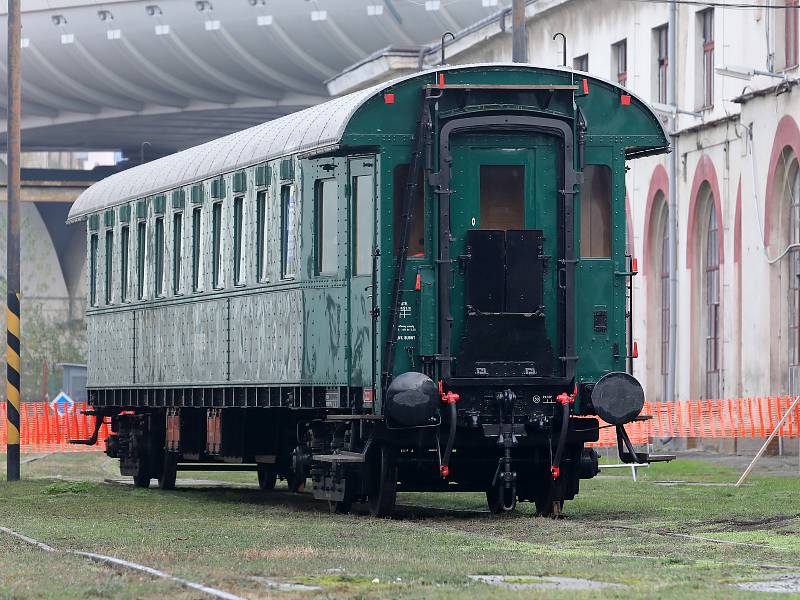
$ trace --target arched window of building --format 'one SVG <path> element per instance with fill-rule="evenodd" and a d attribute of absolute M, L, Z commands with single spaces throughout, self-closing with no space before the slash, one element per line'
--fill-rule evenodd
<path fill-rule="evenodd" d="M 661 263 L 659 283 L 660 289 L 660 343 L 661 353 L 660 362 L 661 400 L 667 400 L 667 383 L 669 371 L 668 349 L 670 336 L 669 322 L 670 318 L 669 273 L 669 240 L 668 215 L 668 208 L 664 207 L 660 225 L 661 231 Z"/>
<path fill-rule="evenodd" d="M 797 158 L 791 153 L 789 167 L 785 170 L 786 174 L 784 185 L 784 199 L 789 211 L 787 239 L 789 250 L 787 258 L 788 262 L 788 364 L 788 393 L 795 395 L 800 388 L 800 249 L 794 245 L 800 244 L 800 175 Z"/>
<path fill-rule="evenodd" d="M 713 196 L 709 193 L 709 206 L 706 234 L 705 238 L 706 242 L 704 281 L 704 300 L 706 325 L 705 362 L 706 366 L 705 399 L 712 399 L 719 398 L 720 392 L 720 267 L 718 247 L 718 225 L 716 211 L 713 205 Z"/>

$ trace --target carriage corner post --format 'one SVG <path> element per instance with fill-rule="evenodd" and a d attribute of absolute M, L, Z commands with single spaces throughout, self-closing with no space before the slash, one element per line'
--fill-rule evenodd
<path fill-rule="evenodd" d="M 8 54 L 7 151 L 8 155 L 7 194 L 7 312 L 7 387 L 6 391 L 7 407 L 7 481 L 18 481 L 20 477 L 20 272 L 20 139 L 21 93 L 20 63 L 21 27 L 20 0 L 8 0 Z"/>

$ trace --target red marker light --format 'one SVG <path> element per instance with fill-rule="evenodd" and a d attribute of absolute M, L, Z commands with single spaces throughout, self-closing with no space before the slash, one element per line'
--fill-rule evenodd
<path fill-rule="evenodd" d="M 625 106 L 629 106 L 631 103 L 631 96 L 626 94 L 625 94 L 620 97 L 621 105 Z"/>
<path fill-rule="evenodd" d="M 445 77 L 443 73 L 440 73 L 438 77 L 438 84 L 440 88 L 444 88 L 445 86 Z"/>
<path fill-rule="evenodd" d="M 634 340 L 633 345 L 633 350 L 631 358 L 636 359 L 637 359 L 639 355 L 638 350 L 638 342 Z"/>
<path fill-rule="evenodd" d="M 638 259 L 634 257 L 632 257 L 631 262 L 631 272 L 635 274 L 638 273 Z"/>
<path fill-rule="evenodd" d="M 416 277 L 415 288 L 416 292 L 421 290 L 421 274 L 417 273 Z"/>
<path fill-rule="evenodd" d="M 583 94 L 588 96 L 589 92 L 589 86 L 588 79 L 583 78 L 582 82 Z"/>
<path fill-rule="evenodd" d="M 449 467 L 446 465 L 441 465 L 440 468 L 440 473 L 443 478 L 447 478 L 449 475 Z"/>
<path fill-rule="evenodd" d="M 385 104 L 389 105 L 394 104 L 395 100 L 395 94 L 393 93 L 387 93 L 385 94 L 384 95 L 384 100 Z"/>

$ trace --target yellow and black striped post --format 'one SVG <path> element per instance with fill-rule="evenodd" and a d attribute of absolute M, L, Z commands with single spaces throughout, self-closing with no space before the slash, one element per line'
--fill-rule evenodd
<path fill-rule="evenodd" d="M 21 177 L 20 164 L 21 140 L 20 134 L 21 102 L 20 51 L 21 47 L 21 0 L 7 0 L 8 45 L 7 60 L 8 90 L 7 113 L 7 216 L 8 220 L 7 235 L 7 420 L 7 477 L 10 482 L 20 480 L 20 272 L 20 221 Z"/>
<path fill-rule="evenodd" d="M 7 474 L 9 482 L 19 480 L 20 476 L 20 323 L 20 309 L 19 294 L 8 293 L 7 302 L 7 409 Z"/>

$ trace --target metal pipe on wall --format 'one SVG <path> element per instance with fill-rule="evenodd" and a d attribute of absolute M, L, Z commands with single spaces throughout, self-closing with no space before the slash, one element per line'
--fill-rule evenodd
<path fill-rule="evenodd" d="M 669 161 L 668 178 L 668 224 L 669 306 L 669 332 L 667 353 L 668 369 L 664 401 L 672 401 L 676 400 L 676 371 L 678 307 L 677 253 L 678 235 L 677 217 L 678 207 L 677 191 L 678 177 L 678 138 L 677 134 L 678 114 L 675 110 L 670 118 L 671 153 L 667 156 Z M 668 64 L 667 101 L 670 106 L 678 107 L 677 80 L 677 49 L 678 5 L 675 1 L 669 5 L 668 35 Z"/>
<path fill-rule="evenodd" d="M 513 35 L 512 50 L 512 61 L 516 63 L 528 63 L 528 42 L 526 24 L 526 0 L 514 0 L 512 10 Z"/>
<path fill-rule="evenodd" d="M 20 134 L 21 100 L 20 60 L 21 44 L 21 19 L 20 0 L 8 0 L 8 55 L 7 168 L 7 220 L 7 355 L 7 480 L 16 482 L 20 477 L 20 293 L 20 200 L 21 192 L 20 169 L 20 155 L 21 147 Z"/>

